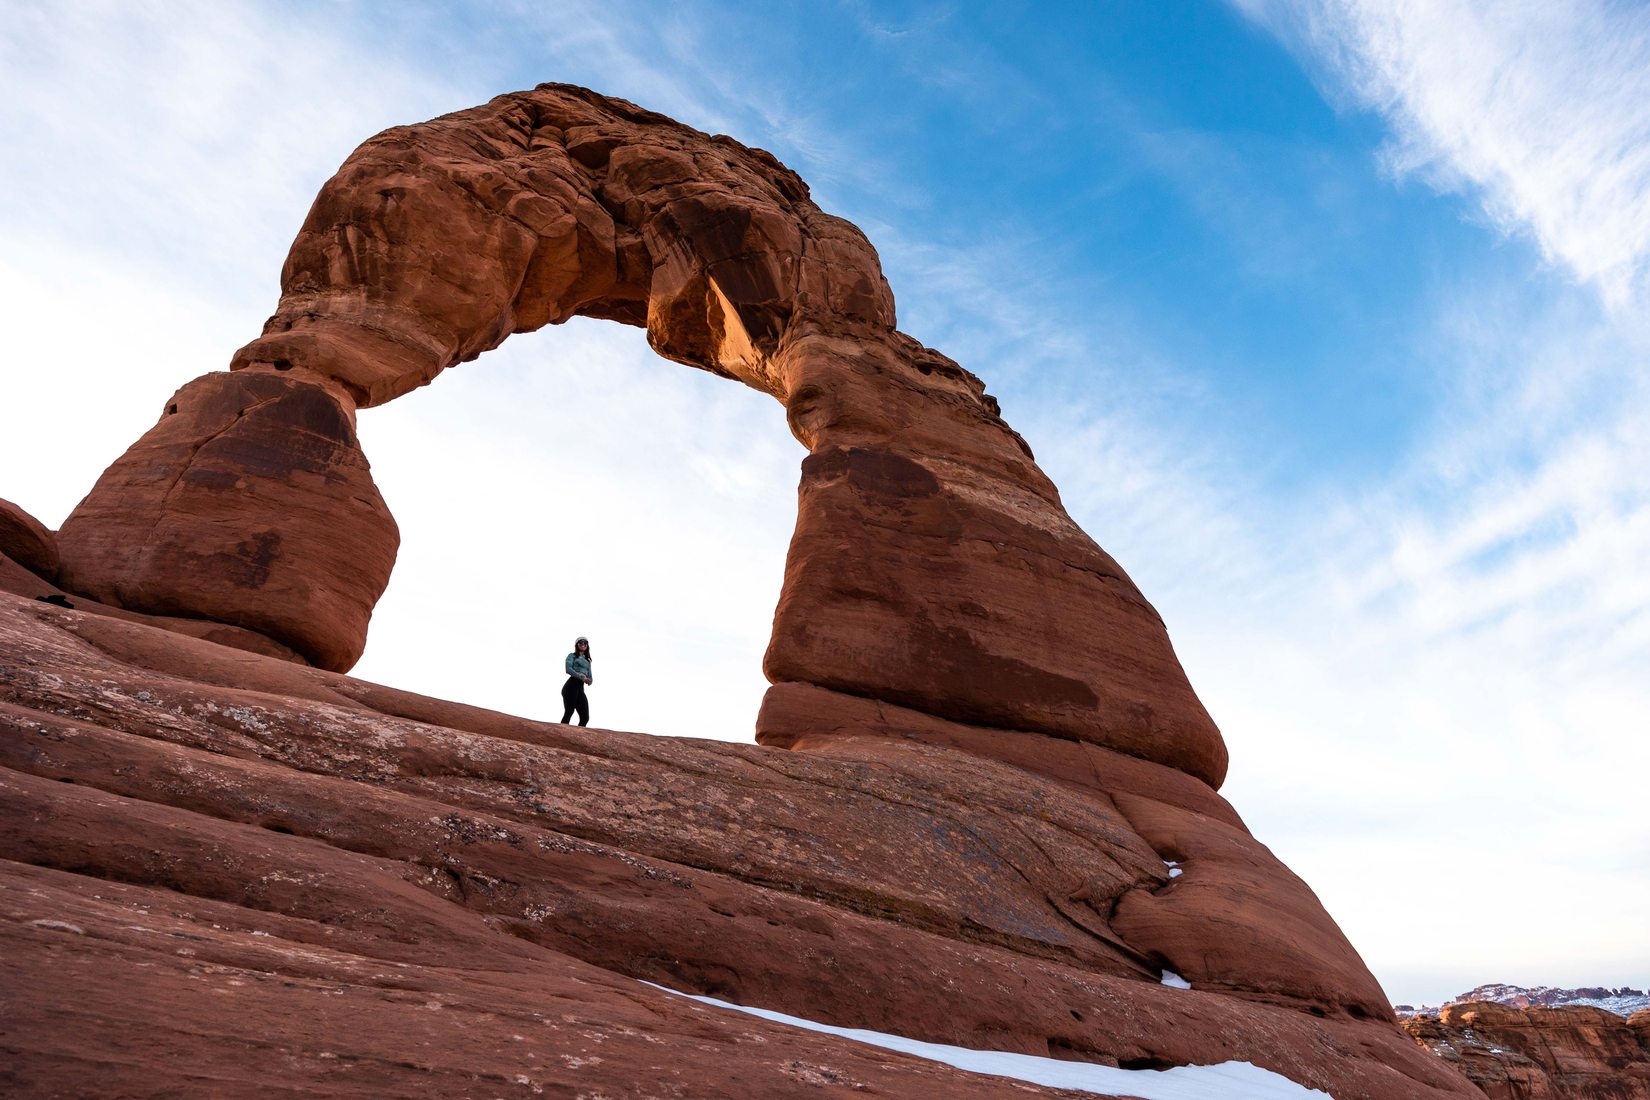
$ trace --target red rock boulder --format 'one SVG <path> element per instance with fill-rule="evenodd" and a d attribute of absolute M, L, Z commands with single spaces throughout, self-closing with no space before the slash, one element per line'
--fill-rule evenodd
<path fill-rule="evenodd" d="M 43 580 L 49 582 L 56 579 L 59 566 L 59 553 L 54 535 L 34 517 L 9 501 L 0 498 L 0 552 Z"/>
<path fill-rule="evenodd" d="M 210 620 L 258 632 L 325 668 L 348 669 L 360 655 L 372 607 L 387 585 L 399 538 L 358 444 L 349 400 L 337 387 L 272 371 L 210 373 L 184 387 L 168 401 L 158 423 L 115 463 L 63 525 L 61 586 L 109 605 L 153 614 Z"/>

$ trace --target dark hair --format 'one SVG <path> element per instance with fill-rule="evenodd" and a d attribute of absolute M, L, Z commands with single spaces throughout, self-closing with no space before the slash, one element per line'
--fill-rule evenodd
<path fill-rule="evenodd" d="M 575 640 L 573 651 L 574 655 L 578 653 L 578 644 L 582 641 L 585 646 L 585 651 L 584 656 L 586 660 L 593 662 L 593 655 L 588 638 L 581 637 Z"/>

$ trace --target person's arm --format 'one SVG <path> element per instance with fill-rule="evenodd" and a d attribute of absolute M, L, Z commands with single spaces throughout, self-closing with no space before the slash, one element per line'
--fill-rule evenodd
<path fill-rule="evenodd" d="M 575 654 L 570 653 L 566 658 L 564 662 L 565 672 L 569 675 L 576 675 L 574 664 Z"/>

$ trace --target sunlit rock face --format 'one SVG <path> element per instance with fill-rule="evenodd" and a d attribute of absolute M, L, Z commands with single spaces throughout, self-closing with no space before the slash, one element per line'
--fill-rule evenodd
<path fill-rule="evenodd" d="M 265 1095 L 272 1079 L 291 1095 L 543 1095 L 813 1096 L 824 1083 L 901 1097 L 1004 1096 L 1008 1086 L 742 1017 L 721 1016 L 640 984 L 639 979 L 830 1023 L 964 1046 L 1144 1067 L 1247 1061 L 1346 1099 L 1476 1096 L 1464 1080 L 1380 1017 L 1376 989 L 1307 889 L 1252 841 L 1228 806 L 1202 782 L 1163 766 L 1060 740 L 1040 767 L 1025 767 L 948 744 L 843 735 L 801 752 L 545 724 L 439 701 L 186 636 L 78 596 L 69 610 L 27 598 L 38 585 L 1 560 L 0 615 L 0 957 L 9 990 L 4 1079 L 10 1095 Z M 1062 750 L 1090 752 L 1084 783 L 1049 778 Z M 1186 976 L 1190 990 L 1163 984 L 1164 969 Z"/>
<path fill-rule="evenodd" d="M 478 1080 L 565 1093 L 801 1096 L 843 1082 L 898 1096 L 1002 1095 L 1003 1087 L 743 1018 L 719 1018 L 635 980 L 936 1042 L 1145 1067 L 1249 1061 L 1346 1100 L 1478 1095 L 1470 1083 L 1397 1030 L 1378 985 L 1309 889 L 1255 840 L 1218 792 L 1227 753 L 1177 662 L 1160 619 L 1123 572 L 1075 523 L 977 378 L 895 330 L 893 303 L 870 244 L 769 155 L 581 89 L 549 85 L 367 141 L 322 190 L 286 262 L 280 308 L 232 367 L 187 384 L 54 536 L 42 528 L 6 543 L 61 558 L 54 578 L 0 556 L 0 757 L 6 961 L 34 996 L 6 1027 L 25 1090 L 91 1095 L 204 1074 L 219 1094 L 254 1094 L 274 1074 L 298 1094 L 457 1094 Z M 347 678 L 392 565 L 397 535 L 353 434 L 356 409 L 394 399 L 508 337 L 580 314 L 642 325 L 661 354 L 772 393 L 807 452 L 755 746 L 548 726 Z"/>

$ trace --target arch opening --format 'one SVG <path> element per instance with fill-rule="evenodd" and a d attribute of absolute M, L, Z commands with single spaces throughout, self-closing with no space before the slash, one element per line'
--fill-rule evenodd
<path fill-rule="evenodd" d="M 658 359 L 637 330 L 577 318 L 552 331 L 521 335 L 431 386 L 359 416 L 361 440 L 403 536 L 394 574 L 374 613 L 365 651 L 353 674 L 443 698 L 545 720 L 559 717 L 563 657 L 576 633 L 592 636 L 597 657 L 591 722 L 598 727 L 747 741 L 767 682 L 760 672 L 794 519 L 798 448 L 773 400 L 742 386 Z"/>

